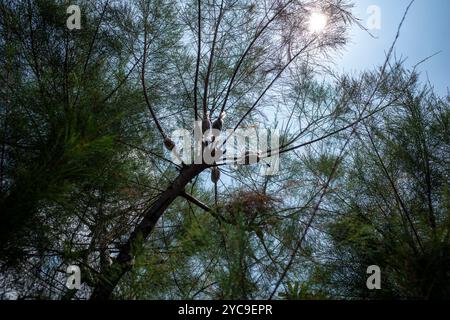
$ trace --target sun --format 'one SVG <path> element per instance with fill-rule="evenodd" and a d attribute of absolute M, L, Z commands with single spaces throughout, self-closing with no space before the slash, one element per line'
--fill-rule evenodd
<path fill-rule="evenodd" d="M 312 12 L 309 18 L 308 23 L 308 27 L 310 32 L 315 33 L 319 33 L 323 31 L 326 27 L 328 22 L 328 16 L 321 12 L 315 11 L 316 12 Z"/>

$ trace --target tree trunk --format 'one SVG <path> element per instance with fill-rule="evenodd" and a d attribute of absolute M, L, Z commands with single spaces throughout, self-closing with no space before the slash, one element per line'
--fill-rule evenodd
<path fill-rule="evenodd" d="M 183 167 L 179 175 L 174 181 L 161 195 L 151 207 L 146 211 L 142 220 L 136 227 L 125 244 L 121 248 L 117 257 L 111 265 L 100 275 L 96 286 L 90 298 L 92 300 L 105 300 L 110 298 L 113 291 L 124 274 L 132 269 L 136 246 L 140 240 L 144 241 L 150 235 L 159 219 L 165 211 L 184 190 L 188 183 L 206 169 L 207 165 L 191 165 Z"/>

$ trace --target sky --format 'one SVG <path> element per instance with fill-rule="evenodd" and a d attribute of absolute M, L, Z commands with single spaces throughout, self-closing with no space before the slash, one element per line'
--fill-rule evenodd
<path fill-rule="evenodd" d="M 407 58 L 406 65 L 411 66 L 428 57 L 440 51 L 438 55 L 422 64 L 419 69 L 423 81 L 429 79 L 439 94 L 446 95 L 450 86 L 450 0 L 415 0 L 403 25 L 396 48 L 397 57 Z M 350 42 L 339 58 L 335 61 L 337 70 L 348 72 L 356 72 L 382 65 L 386 53 L 389 49 L 395 37 L 399 23 L 410 0 L 355 0 L 354 14 L 361 19 L 361 23 L 366 26 L 371 14 L 367 12 L 368 8 L 373 5 L 378 6 L 381 14 L 380 29 L 370 30 L 377 38 L 373 38 L 355 25 L 350 34 Z"/>

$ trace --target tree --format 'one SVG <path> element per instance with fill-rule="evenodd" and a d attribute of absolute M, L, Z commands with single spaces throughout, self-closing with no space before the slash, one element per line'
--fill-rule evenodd
<path fill-rule="evenodd" d="M 306 278 L 315 272 L 315 241 L 319 241 L 323 211 L 334 205 L 329 198 L 345 183 L 350 150 L 362 137 L 361 129 L 372 131 L 370 119 L 390 115 L 390 109 L 402 103 L 417 81 L 415 73 L 407 73 L 391 60 L 398 34 L 381 68 L 354 78 L 335 75 L 327 67 L 330 53 L 344 47 L 348 25 L 359 22 L 350 14 L 351 5 L 344 1 L 242 0 L 180 1 L 174 0 L 81 2 L 82 30 L 67 30 L 65 2 L 53 0 L 5 1 L 1 4 L 0 44 L 2 70 L 1 109 L 1 252 L 3 269 L 0 280 L 21 297 L 106 299 L 111 298 L 274 298 L 284 287 L 285 297 L 325 296 L 317 281 L 296 286 L 293 277 Z M 181 128 L 194 129 L 194 120 L 200 120 L 206 127 L 227 112 L 225 126 L 235 130 L 257 124 L 279 129 L 281 133 L 280 147 L 258 157 L 281 156 L 285 169 L 279 176 L 257 176 L 262 164 L 234 168 L 235 163 L 247 154 L 239 150 L 231 160 L 218 159 L 214 164 L 176 164 L 169 157 L 169 151 L 180 151 L 181 145 L 171 139 L 171 131 Z M 80 292 L 64 289 L 64 267 L 73 262 L 81 267 L 83 288 Z M 213 170 L 231 178 L 231 184 L 218 181 L 216 202 L 212 200 L 211 186 L 205 178 Z M 328 17 L 324 30 L 312 30 L 305 21 L 317 9 Z M 315 77 L 322 71 L 332 79 L 327 83 L 319 83 Z M 31 272 L 24 282 L 15 278 L 23 269 Z M 411 245 L 419 246 L 418 237 L 413 237 Z M 425 199 L 434 206 L 431 193 Z"/>
<path fill-rule="evenodd" d="M 329 233 L 329 246 L 326 250 L 330 255 L 321 271 L 329 274 L 324 283 L 331 283 L 332 293 L 350 297 L 410 299 L 438 299 L 449 296 L 449 262 L 448 157 L 448 100 L 437 97 L 428 86 L 415 86 L 405 91 L 397 107 L 384 116 L 380 115 L 367 121 L 350 157 L 352 165 L 348 167 L 345 181 L 333 197 L 330 206 L 333 211 L 324 222 L 324 227 Z M 368 291 L 365 286 L 364 270 L 371 265 L 379 265 L 382 270 L 382 290 Z"/>
<path fill-rule="evenodd" d="M 65 26 L 65 6 L 53 1 L 6 1 L 1 4 L 1 109 L 1 186 L 0 209 L 2 267 L 6 270 L 13 267 L 26 274 L 32 292 L 37 278 L 51 288 L 48 294 L 60 296 L 62 265 L 75 262 L 88 264 L 93 255 L 105 256 L 113 242 L 120 238 L 126 227 L 144 205 L 141 196 L 150 197 L 151 193 L 130 181 L 136 176 L 142 178 L 144 183 L 153 178 L 140 175 L 139 158 L 128 155 L 129 149 L 118 141 L 126 141 L 130 144 L 139 143 L 143 137 L 150 137 L 153 132 L 145 132 L 141 117 L 143 111 L 139 93 L 130 80 L 132 67 L 127 66 L 133 54 L 127 47 L 132 41 L 124 32 L 113 34 L 114 28 L 99 28 L 106 14 L 106 7 L 85 4 L 83 11 L 92 13 L 84 16 L 84 30 L 73 34 Z M 51 269 L 52 276 L 47 276 L 43 270 Z"/>
<path fill-rule="evenodd" d="M 314 52 L 318 54 L 342 45 L 345 39 L 341 37 L 339 31 L 345 30 L 345 24 L 353 19 L 343 3 L 316 3 L 330 15 L 330 32 L 319 35 L 308 33 L 306 25 L 295 22 L 310 11 L 305 3 L 292 1 L 272 1 L 258 5 L 253 3 L 220 1 L 208 3 L 180 3 L 182 15 L 180 19 L 184 24 L 183 39 L 189 39 L 188 43 L 179 42 L 185 52 L 195 52 L 196 63 L 188 63 L 196 69 L 187 74 L 195 74 L 193 83 L 186 84 L 185 75 L 181 74 L 181 81 L 186 92 L 187 104 L 193 105 L 193 109 L 189 108 L 192 119 L 206 121 L 211 114 L 219 114 L 226 111 L 238 119 L 235 129 L 248 120 L 251 114 L 255 120 L 254 111 L 263 104 L 268 93 L 287 73 L 287 80 L 294 71 L 289 70 L 300 57 Z M 142 219 L 132 232 L 113 263 L 102 275 L 92 294 L 93 299 L 103 299 L 109 297 L 123 275 L 131 269 L 139 240 L 145 240 L 150 235 L 158 221 L 167 209 L 193 179 L 210 167 L 206 164 L 182 166 L 178 175 L 171 184 L 144 213 Z M 155 12 L 151 12 L 145 4 L 141 11 L 144 28 L 143 37 L 143 61 L 141 71 L 142 86 L 145 100 L 162 140 L 167 141 L 168 135 L 158 117 L 158 113 L 147 92 L 146 64 L 147 58 L 151 51 L 146 48 L 151 42 L 150 36 L 158 36 L 150 33 L 148 24 L 150 18 L 157 23 L 164 23 Z M 181 70 L 177 61 L 168 60 L 166 55 L 165 60 L 166 69 L 173 64 L 175 70 Z M 288 44 L 284 36 L 287 31 L 290 35 Z M 169 47 L 167 53 L 174 49 Z"/>

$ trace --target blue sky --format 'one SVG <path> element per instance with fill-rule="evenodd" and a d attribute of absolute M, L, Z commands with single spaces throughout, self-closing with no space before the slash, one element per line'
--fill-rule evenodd
<path fill-rule="evenodd" d="M 410 66 L 439 51 L 443 51 L 419 67 L 424 81 L 428 77 L 438 93 L 445 95 L 450 87 L 450 0 L 416 0 L 410 10 L 402 29 L 400 38 L 396 47 L 396 54 L 407 59 L 406 64 Z M 364 26 L 370 15 L 367 11 L 368 6 L 375 5 L 381 9 L 381 30 L 371 30 L 377 39 L 372 38 L 365 32 L 355 26 L 351 32 L 351 40 L 341 57 L 335 61 L 339 71 L 356 72 L 382 64 L 386 52 L 389 48 L 396 34 L 398 25 L 410 0 L 355 0 L 354 14 L 361 19 Z"/>

